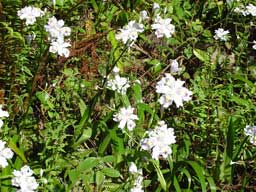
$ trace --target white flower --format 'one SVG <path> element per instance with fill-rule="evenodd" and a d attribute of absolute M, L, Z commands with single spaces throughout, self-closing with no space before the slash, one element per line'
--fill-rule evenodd
<path fill-rule="evenodd" d="M 62 20 L 57 20 L 54 16 L 50 18 L 49 17 L 48 24 L 44 26 L 46 31 L 49 33 L 51 40 L 55 41 L 56 40 L 64 40 L 65 35 L 66 36 L 69 36 L 71 33 L 71 28 L 69 27 L 64 27 L 64 21 Z"/>
<path fill-rule="evenodd" d="M 214 37 L 216 40 L 227 41 L 229 38 L 229 32 L 227 29 L 226 31 L 222 28 L 220 28 L 216 30 L 215 29 L 215 33 Z"/>
<path fill-rule="evenodd" d="M 130 192 L 143 192 L 144 190 L 142 189 L 143 185 L 142 187 L 143 178 L 142 173 L 142 169 L 140 169 L 138 170 L 136 165 L 134 164 L 136 163 L 131 162 L 131 164 L 129 168 L 129 172 L 137 176 L 137 177 L 132 188 L 131 188 Z"/>
<path fill-rule="evenodd" d="M 157 37 L 158 38 L 162 38 L 160 37 L 166 36 L 168 38 L 172 36 L 172 35 L 175 31 L 175 26 L 170 23 L 173 20 L 169 18 L 165 19 L 163 19 L 158 15 L 160 14 L 158 14 L 154 21 L 154 24 L 151 25 L 152 29 L 156 30 L 155 33 Z"/>
<path fill-rule="evenodd" d="M 70 52 L 68 48 L 69 47 L 72 45 L 68 42 L 58 41 L 53 41 L 52 40 L 51 45 L 49 49 L 49 52 L 54 53 L 56 53 L 61 56 L 68 57 Z"/>
<path fill-rule="evenodd" d="M 256 41 L 255 40 L 253 41 L 254 45 L 252 47 L 255 51 L 256 49 Z"/>
<path fill-rule="evenodd" d="M 191 100 L 191 98 L 192 92 L 187 89 L 188 88 L 183 87 L 184 81 L 176 80 L 175 79 L 171 74 L 167 73 L 166 72 L 165 77 L 164 77 L 157 83 L 156 88 L 156 92 L 159 93 L 164 94 L 160 97 L 159 101 L 161 105 L 165 108 L 169 107 L 173 102 L 175 103 L 177 107 L 183 106 L 183 101 L 187 101 Z"/>
<path fill-rule="evenodd" d="M 116 115 L 115 113 L 113 120 L 117 122 L 119 122 L 118 128 L 119 127 L 120 129 L 124 129 L 125 126 L 127 126 L 127 128 L 130 132 L 131 131 L 135 128 L 136 124 L 135 124 L 134 120 L 138 120 L 138 119 L 137 115 L 133 114 L 134 108 L 133 109 L 130 105 L 128 108 L 123 107 Z"/>
<path fill-rule="evenodd" d="M 124 77 L 120 77 L 117 73 L 114 77 L 114 79 L 108 79 L 107 84 L 107 88 L 112 89 L 110 90 L 117 91 L 119 93 L 124 95 L 129 87 L 130 87 L 128 79 Z"/>
<path fill-rule="evenodd" d="M 18 11 L 18 14 L 19 18 L 23 20 L 24 18 L 26 21 L 26 25 L 30 25 L 35 23 L 37 17 L 40 17 L 44 15 L 45 14 L 44 11 L 43 11 L 39 8 L 34 7 L 30 6 L 27 6 Z"/>
<path fill-rule="evenodd" d="M 133 174 L 138 174 L 142 175 L 142 169 L 138 169 L 135 163 L 133 162 L 131 162 L 131 165 L 129 167 L 129 172 Z"/>
<path fill-rule="evenodd" d="M 256 16 L 256 6 L 252 5 L 254 4 L 248 4 L 250 5 L 246 6 L 247 12 L 253 16 Z"/>
<path fill-rule="evenodd" d="M 12 185 L 20 188 L 18 191 L 23 192 L 33 192 L 37 189 L 39 185 L 36 181 L 35 177 L 31 176 L 33 175 L 33 171 L 31 170 L 29 166 L 26 165 L 22 167 L 20 171 L 14 170 L 13 172 L 14 178 L 12 180 Z"/>
<path fill-rule="evenodd" d="M 3 110 L 2 107 L 2 105 L 0 105 L 0 118 L 5 117 L 9 117 L 9 113 L 8 112 Z"/>
<path fill-rule="evenodd" d="M 64 27 L 64 21 L 62 20 L 57 20 L 54 16 L 50 18 L 49 17 L 48 24 L 44 26 L 46 31 L 49 33 L 49 38 L 51 42 L 51 45 L 49 49 L 49 52 L 56 53 L 61 56 L 68 57 L 70 52 L 68 48 L 69 47 L 72 45 L 68 42 L 65 42 L 65 37 L 70 35 L 71 33 L 71 28 L 69 27 Z"/>
<path fill-rule="evenodd" d="M 141 175 L 139 175 L 136 179 L 134 183 L 134 187 L 130 189 L 130 192 L 144 192 L 143 188 L 142 190 L 143 186 L 143 182 L 142 184 L 143 180 L 143 176 Z"/>
<path fill-rule="evenodd" d="M 131 46 L 138 37 L 138 33 L 140 33 L 144 31 L 144 27 L 143 24 L 137 23 L 133 20 L 134 21 L 130 21 L 127 25 L 123 27 L 124 28 L 119 30 L 121 31 L 117 34 L 116 35 L 116 39 L 119 40 L 121 40 L 125 45 L 129 40 Z"/>
<path fill-rule="evenodd" d="M 118 67 L 115 66 L 113 69 L 114 74 L 115 73 L 119 73 L 119 71 L 120 71 Z"/>
<path fill-rule="evenodd" d="M 140 13 L 140 19 L 141 21 L 149 19 L 148 15 L 146 10 L 142 10 Z"/>
<path fill-rule="evenodd" d="M 133 173 L 131 174 L 136 174 L 138 171 L 136 164 L 133 162 L 131 162 L 131 165 L 129 167 L 129 172 Z"/>
<path fill-rule="evenodd" d="M 256 145 L 256 126 L 251 126 L 247 125 L 244 129 L 245 135 L 246 135 L 250 137 L 250 142 L 254 145 Z"/>
<path fill-rule="evenodd" d="M 159 4 L 154 2 L 153 5 L 153 11 L 158 10 L 156 9 L 160 9 L 160 5 Z"/>
<path fill-rule="evenodd" d="M 182 69 L 183 68 L 179 68 L 179 65 L 176 59 L 174 60 L 172 60 L 170 67 L 171 72 L 173 73 L 177 73 L 181 71 Z"/>
<path fill-rule="evenodd" d="M 235 8 L 234 11 L 234 12 L 239 13 L 240 13 L 244 16 L 246 16 L 250 14 L 246 8 L 244 8 L 246 7 L 242 5 L 240 6 Z"/>
<path fill-rule="evenodd" d="M 172 128 L 167 128 L 167 124 L 163 121 L 160 121 L 157 126 L 153 130 L 147 131 L 148 136 L 149 137 L 141 140 L 141 147 L 144 151 L 145 150 L 151 151 L 151 154 L 153 159 L 158 159 L 160 155 L 161 156 L 166 159 L 172 152 L 170 145 L 176 142 L 174 134 L 174 129 Z"/>
<path fill-rule="evenodd" d="M 8 166 L 8 164 L 7 159 L 11 159 L 13 157 L 13 153 L 10 148 L 6 148 L 5 146 L 6 142 L 1 140 L 0 141 L 0 165 L 2 168 L 6 168 L 4 167 Z"/>

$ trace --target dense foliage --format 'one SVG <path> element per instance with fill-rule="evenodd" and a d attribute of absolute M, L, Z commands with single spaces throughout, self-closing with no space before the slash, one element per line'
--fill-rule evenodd
<path fill-rule="evenodd" d="M 159 1 L 141 0 L 107 0 L 103 1 L 91 0 L 58 0 L 54 1 L 16 0 L 2 0 L 0 4 L 0 105 L 0 192 L 17 191 L 71 191 L 75 192 L 84 191 L 114 192 L 125 191 L 137 192 L 146 191 L 256 191 L 255 162 L 256 126 L 254 126 L 256 109 L 256 68 L 255 64 L 256 48 L 256 4 L 249 0 L 182 0 Z"/>

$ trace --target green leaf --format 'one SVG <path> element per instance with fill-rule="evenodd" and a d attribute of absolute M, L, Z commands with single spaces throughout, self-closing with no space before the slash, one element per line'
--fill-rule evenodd
<path fill-rule="evenodd" d="M 85 171 L 94 167 L 98 165 L 99 163 L 99 162 L 98 158 L 94 157 L 89 157 L 87 158 L 78 165 L 77 170 L 82 171 L 80 172 Z"/>
<path fill-rule="evenodd" d="M 12 152 L 13 151 L 22 159 L 24 163 L 27 163 L 27 161 L 23 151 L 18 148 L 14 142 L 10 141 L 9 141 L 8 145 L 11 150 L 12 148 Z"/>
<path fill-rule="evenodd" d="M 81 116 L 83 115 L 86 110 L 87 107 L 84 101 L 80 98 L 79 101 L 79 105 L 78 103 L 79 107 L 79 108 Z"/>
<path fill-rule="evenodd" d="M 250 108 L 250 106 L 252 106 L 249 101 L 248 99 L 244 99 L 239 97 L 240 96 L 232 95 L 231 94 L 230 101 L 232 101 L 236 103 L 236 104 L 245 106 L 246 107 Z"/>
<path fill-rule="evenodd" d="M 98 150 L 100 155 L 103 155 L 111 140 L 111 136 L 109 133 L 100 144 L 99 146 L 99 150 Z"/>
<path fill-rule="evenodd" d="M 105 178 L 104 174 L 100 171 L 99 171 L 97 172 L 96 173 L 96 182 L 97 186 L 99 186 L 103 184 Z"/>
<path fill-rule="evenodd" d="M 118 41 L 116 40 L 114 31 L 110 31 L 108 34 L 108 39 L 110 42 L 113 48 L 116 48 L 118 45 Z"/>
<path fill-rule="evenodd" d="M 167 191 L 167 189 L 166 182 L 162 173 L 159 166 L 159 162 L 158 162 L 154 160 L 152 160 L 152 162 L 157 172 L 158 179 L 160 183 L 163 190 L 166 191 Z"/>
<path fill-rule="evenodd" d="M 233 116 L 232 115 L 229 119 L 228 129 L 226 139 L 226 143 L 225 150 L 223 156 L 223 161 L 220 167 L 220 180 L 224 181 L 228 181 L 230 184 L 232 181 L 232 167 L 230 163 L 231 163 L 233 156 L 234 143 L 235 131 L 236 128 L 239 124 L 239 119 Z"/>
<path fill-rule="evenodd" d="M 102 172 L 103 173 L 107 176 L 115 178 L 118 177 L 120 177 L 120 172 L 119 171 L 114 169 L 115 168 L 104 168 L 101 170 Z"/>
<path fill-rule="evenodd" d="M 181 192 L 181 189 L 178 181 L 176 176 L 174 174 L 173 181 L 173 182 L 175 189 L 176 192 Z"/>
<path fill-rule="evenodd" d="M 208 181 L 211 192 L 216 192 L 217 189 L 213 178 L 211 177 L 206 177 L 207 181 Z"/>
<path fill-rule="evenodd" d="M 135 95 L 133 95 L 135 100 L 137 104 L 140 103 L 142 103 L 143 99 L 142 101 L 143 97 L 142 99 L 142 92 L 141 85 L 137 83 L 132 87 L 134 94 Z"/>
<path fill-rule="evenodd" d="M 97 4 L 95 0 L 91 0 L 91 3 L 93 8 L 95 12 L 98 12 L 98 8 L 99 9 Z"/>
<path fill-rule="evenodd" d="M 210 57 L 208 53 L 208 52 L 198 49 L 193 49 L 193 52 L 196 57 L 201 61 L 207 63 L 209 63 L 210 59 Z"/>
<path fill-rule="evenodd" d="M 249 86 L 253 88 L 255 88 L 256 86 L 254 83 L 246 78 L 239 75 L 234 75 L 233 78 L 237 80 L 243 81 L 245 83 Z"/>
<path fill-rule="evenodd" d="M 68 176 L 69 174 L 69 177 L 72 183 L 74 183 L 77 179 L 78 181 L 78 179 L 80 175 L 80 171 L 73 169 L 75 170 L 70 170 Z"/>
<path fill-rule="evenodd" d="M 204 174 L 204 170 L 199 164 L 194 161 L 186 161 L 185 163 L 189 164 L 192 167 L 196 174 L 200 182 L 201 186 L 202 192 L 206 192 L 207 191 L 206 188 L 206 183 Z"/>
<path fill-rule="evenodd" d="M 74 147 L 78 146 L 79 145 L 87 140 L 91 137 L 92 133 L 92 129 L 90 128 L 86 128 L 88 129 L 84 129 L 82 135 L 81 136 L 73 146 Z"/>
<path fill-rule="evenodd" d="M 123 142 L 123 138 L 118 137 L 117 132 L 116 134 L 116 130 L 112 129 L 113 130 L 109 130 L 111 138 L 114 144 L 115 148 L 115 150 L 121 154 L 124 154 L 125 152 L 124 144 Z"/>
<path fill-rule="evenodd" d="M 182 175 L 182 173 L 186 175 L 188 183 L 188 189 L 190 189 L 192 180 L 191 174 L 189 172 L 186 168 L 182 168 L 180 171 L 181 173 Z"/>
<path fill-rule="evenodd" d="M 43 91 L 38 91 L 37 93 L 36 91 L 36 96 L 45 107 L 48 107 L 53 110 L 54 109 L 54 105 L 51 103 L 49 99 L 50 99 L 50 97 L 48 93 Z"/>

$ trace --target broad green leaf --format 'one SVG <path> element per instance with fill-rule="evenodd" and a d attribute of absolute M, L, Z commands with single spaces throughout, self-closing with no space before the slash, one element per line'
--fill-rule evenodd
<path fill-rule="evenodd" d="M 94 167 L 98 165 L 99 163 L 99 162 L 98 158 L 94 157 L 89 157 L 84 160 L 85 161 L 80 162 L 77 168 L 77 170 L 78 170 L 82 172 L 83 171 L 85 171 Z"/>
<path fill-rule="evenodd" d="M 18 148 L 14 142 L 10 141 L 9 141 L 8 145 L 12 150 L 13 151 L 22 159 L 24 163 L 27 163 L 27 161 L 23 151 Z"/>
<path fill-rule="evenodd" d="M 38 91 L 37 93 L 36 91 L 36 96 L 45 107 L 48 107 L 53 110 L 54 109 L 54 105 L 51 103 L 49 94 L 46 92 L 42 91 Z"/>
<path fill-rule="evenodd" d="M 142 102 L 143 101 L 142 98 L 143 100 L 142 96 L 142 92 L 141 85 L 137 83 L 132 87 L 134 94 L 135 95 L 133 95 L 137 104 Z"/>
<path fill-rule="evenodd" d="M 196 57 L 201 61 L 207 63 L 209 63 L 210 59 L 210 57 L 208 53 L 208 52 L 198 49 L 193 49 L 193 52 Z"/>
<path fill-rule="evenodd" d="M 118 137 L 117 132 L 116 134 L 116 130 L 113 129 L 109 131 L 110 133 L 110 135 L 115 147 L 115 150 L 121 154 L 124 154 L 125 152 L 124 144 L 123 142 L 123 138 Z"/>
<path fill-rule="evenodd" d="M 97 172 L 96 173 L 96 182 L 97 186 L 99 186 L 103 184 L 105 178 L 104 174 L 100 171 L 99 171 Z"/>
<path fill-rule="evenodd" d="M 110 42 L 113 48 L 116 48 L 118 45 L 118 41 L 116 40 L 114 31 L 110 31 L 108 34 L 108 39 Z M 116 55 L 117 56 L 120 54 Z"/>
<path fill-rule="evenodd" d="M 108 167 L 104 168 L 101 170 L 102 172 L 103 173 L 107 176 L 115 178 L 120 176 L 120 172 L 117 170 L 113 168 L 106 168 Z"/>
<path fill-rule="evenodd" d="M 73 169 L 75 170 L 70 170 L 69 173 L 69 177 L 72 183 L 73 183 L 78 179 L 80 175 L 80 171 Z"/>
<path fill-rule="evenodd" d="M 74 147 L 78 146 L 79 145 L 87 140 L 91 137 L 92 133 L 92 129 L 90 128 L 86 128 L 88 129 L 84 129 L 82 134 L 80 138 L 78 140 L 74 145 Z"/>

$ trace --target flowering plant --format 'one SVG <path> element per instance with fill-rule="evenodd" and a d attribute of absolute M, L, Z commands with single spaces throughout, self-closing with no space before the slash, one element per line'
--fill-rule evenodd
<path fill-rule="evenodd" d="M 177 0 L 169 1 L 143 1 L 139 0 L 127 1 L 84 1 L 76 0 L 40 1 L 2 0 L 0 4 L 0 56 L 0 192 L 67 191 L 105 192 L 124 191 L 138 192 L 149 191 L 252 191 L 255 187 L 255 172 L 256 140 L 255 117 L 256 69 L 255 65 L 256 47 L 255 29 L 256 23 L 256 4 L 252 1 L 239 1 L 235 0 L 219 1 L 212 0 L 204 1 Z"/>

